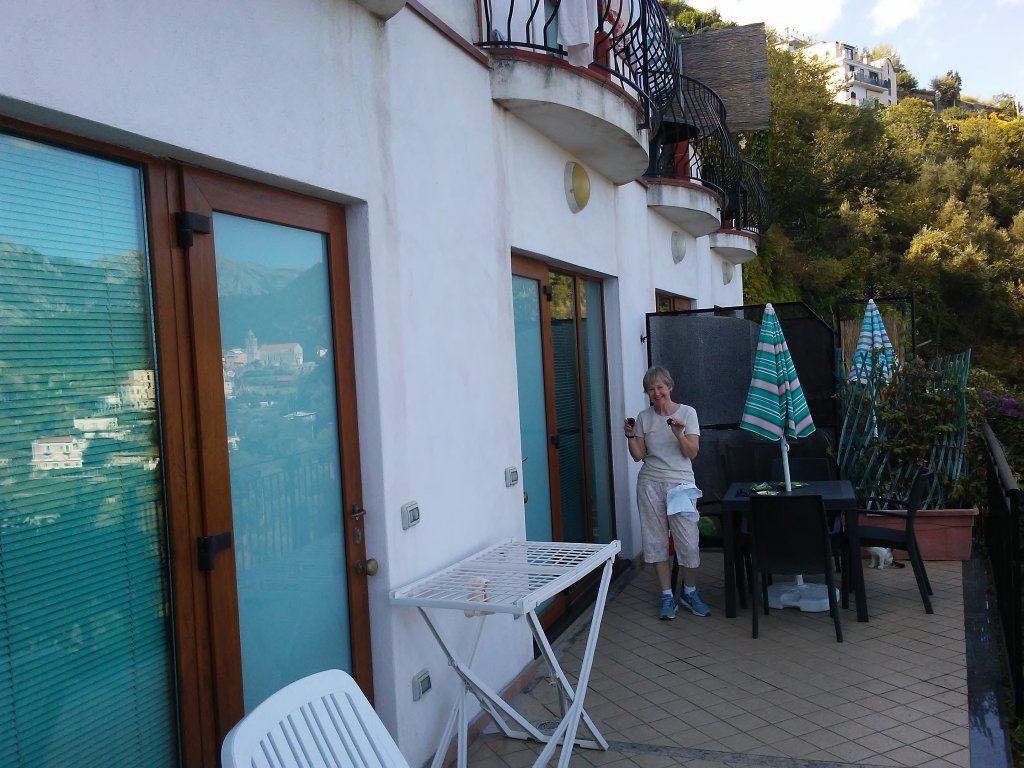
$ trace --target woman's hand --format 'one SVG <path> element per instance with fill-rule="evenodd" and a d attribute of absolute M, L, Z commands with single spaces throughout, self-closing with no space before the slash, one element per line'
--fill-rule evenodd
<path fill-rule="evenodd" d="M 690 459 L 695 458 L 699 450 L 699 435 L 688 435 L 685 430 L 685 424 L 681 422 L 671 418 L 667 420 L 671 428 L 674 435 L 679 443 L 680 449 L 684 456 Z"/>
<path fill-rule="evenodd" d="M 643 460 L 646 455 L 646 446 L 644 438 L 636 435 L 635 430 L 636 423 L 634 418 L 627 418 L 624 422 L 624 434 L 627 440 L 628 448 L 631 458 L 636 462 Z"/>

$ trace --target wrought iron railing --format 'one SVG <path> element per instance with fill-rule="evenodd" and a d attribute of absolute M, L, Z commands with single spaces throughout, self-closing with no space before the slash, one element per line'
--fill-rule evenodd
<path fill-rule="evenodd" d="M 881 88 L 889 89 L 892 81 L 888 79 L 883 80 L 877 76 L 873 77 L 868 74 L 863 74 L 859 72 L 853 72 L 851 75 L 852 80 Z"/>
<path fill-rule="evenodd" d="M 728 194 L 726 207 L 723 213 L 723 225 L 761 235 L 767 230 L 771 223 L 771 210 L 767 195 L 762 184 L 759 170 L 756 165 L 745 160 L 741 160 L 741 178 L 739 184 Z"/>
<path fill-rule="evenodd" d="M 692 78 L 681 76 L 678 94 L 662 117 L 661 127 L 652 136 L 648 177 L 687 180 L 701 183 L 720 195 L 726 208 L 730 190 L 738 190 L 742 177 L 742 171 L 739 150 L 728 129 L 725 106 L 720 98 L 711 88 Z"/>
<path fill-rule="evenodd" d="M 981 540 L 991 569 L 992 584 L 1003 633 L 1011 697 L 1016 718 L 1024 718 L 1024 588 L 1024 554 L 1021 535 L 1021 517 L 1024 495 L 1017 482 L 1001 445 L 989 425 L 984 424 L 983 431 L 987 462 L 987 495 L 980 517 Z"/>
<path fill-rule="evenodd" d="M 640 127 L 656 131 L 661 113 L 668 108 L 676 91 L 679 76 L 673 52 L 671 29 L 657 0 L 597 0 L 599 18 L 593 33 L 593 59 L 590 64 L 618 81 L 625 91 L 636 97 L 641 103 L 644 115 Z M 569 54 L 561 42 L 558 26 L 568 27 L 568 14 L 578 13 L 583 6 L 581 0 L 482 0 L 483 39 L 477 46 L 493 51 L 516 49 L 544 53 L 564 58 Z"/>

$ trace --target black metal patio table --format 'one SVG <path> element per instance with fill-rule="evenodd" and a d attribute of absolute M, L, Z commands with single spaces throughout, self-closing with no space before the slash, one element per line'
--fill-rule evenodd
<path fill-rule="evenodd" d="M 858 622 L 868 622 L 868 613 L 860 551 L 858 506 L 854 487 L 849 480 L 825 480 L 821 481 L 807 481 L 803 487 L 795 488 L 788 492 L 780 490 L 777 495 L 821 495 L 827 511 L 842 513 L 847 557 L 843 566 L 850 571 L 843 574 L 844 589 L 843 602 L 847 603 L 847 579 L 854 592 Z M 736 563 L 738 538 L 737 527 L 739 517 L 750 510 L 751 487 L 757 481 L 732 482 L 721 500 L 722 514 L 722 534 L 724 553 L 726 616 L 733 619 L 737 614 L 737 590 Z"/>

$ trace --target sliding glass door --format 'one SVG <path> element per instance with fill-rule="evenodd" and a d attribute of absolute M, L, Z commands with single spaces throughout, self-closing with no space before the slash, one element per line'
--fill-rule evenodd
<path fill-rule="evenodd" d="M 614 537 L 609 445 L 609 430 L 602 288 L 599 280 L 551 268 L 528 258 L 513 257 L 513 283 L 517 365 L 524 482 L 528 497 L 526 508 L 527 535 L 576 542 L 608 542 Z"/>

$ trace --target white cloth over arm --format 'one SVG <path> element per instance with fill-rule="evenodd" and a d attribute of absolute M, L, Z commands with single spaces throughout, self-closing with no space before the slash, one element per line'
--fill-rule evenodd
<path fill-rule="evenodd" d="M 691 483 L 684 483 L 669 489 L 666 500 L 668 515 L 679 514 L 694 519 L 699 518 L 699 514 L 693 501 L 702 497 L 702 491 Z"/>
<path fill-rule="evenodd" d="M 598 22 L 598 0 L 561 0 L 557 11 L 558 41 L 568 52 L 568 62 L 578 67 L 587 67 L 594 59 L 593 45 Z"/>

